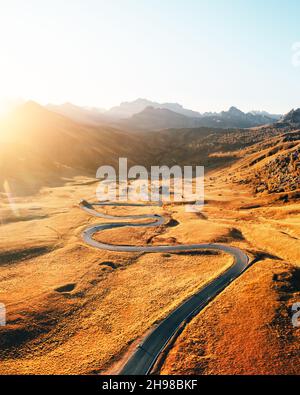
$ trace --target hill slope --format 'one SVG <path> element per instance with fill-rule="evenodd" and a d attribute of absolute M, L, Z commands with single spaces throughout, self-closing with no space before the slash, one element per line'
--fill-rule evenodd
<path fill-rule="evenodd" d="M 239 152 L 238 155 L 242 159 L 234 165 L 230 172 L 235 174 L 234 179 L 241 183 L 249 184 L 255 194 L 279 194 L 292 192 L 294 196 L 298 196 L 296 192 L 300 190 L 300 130 L 285 133 L 266 139 Z"/>
<path fill-rule="evenodd" d="M 143 156 L 139 149 L 140 145 L 138 136 L 111 128 L 107 126 L 95 127 L 79 124 L 61 115 L 51 112 L 33 102 L 29 102 L 17 109 L 6 119 L 0 123 L 0 138 L 1 142 L 0 151 L 0 191 L 3 191 L 5 180 L 16 193 L 26 193 L 45 185 L 57 185 L 61 183 L 64 177 L 68 177 L 80 174 L 95 175 L 98 167 L 102 164 L 116 164 L 120 156 L 141 160 Z"/>

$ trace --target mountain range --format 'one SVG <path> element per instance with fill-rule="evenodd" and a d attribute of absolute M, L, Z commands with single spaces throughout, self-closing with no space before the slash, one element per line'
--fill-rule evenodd
<path fill-rule="evenodd" d="M 130 118 L 124 119 L 118 121 L 118 126 L 134 129 L 153 130 L 157 130 L 171 128 L 190 128 L 197 127 L 228 128 L 248 128 L 271 124 L 280 119 L 281 115 L 273 116 L 270 114 L 266 115 L 261 113 L 252 113 L 254 112 L 244 113 L 235 107 L 231 107 L 228 111 L 223 111 L 219 113 L 214 113 L 206 114 L 196 117 L 190 117 L 165 108 L 156 108 L 149 106 L 140 112 L 131 116 Z"/>
<path fill-rule="evenodd" d="M 168 128 L 214 127 L 219 128 L 249 128 L 273 123 L 279 120 L 283 116 L 279 114 L 270 114 L 264 111 L 254 111 L 245 113 L 234 107 L 230 107 L 229 111 L 202 113 L 185 108 L 177 103 L 159 103 L 140 98 L 131 102 L 124 102 L 117 106 L 106 111 L 102 109 L 79 107 L 69 103 L 58 105 L 47 105 L 48 109 L 69 117 L 78 122 L 89 124 L 109 123 L 115 127 L 127 130 L 129 129 L 140 130 L 158 130 Z"/>
<path fill-rule="evenodd" d="M 125 120 L 119 120 L 119 124 L 125 123 L 127 130 L 113 126 L 116 121 L 109 124 L 107 118 L 103 118 L 99 110 L 77 108 L 72 105 L 62 106 L 57 109 L 68 110 L 68 117 L 33 102 L 28 102 L 16 108 L 7 118 L 0 121 L 0 193 L 7 180 L 15 193 L 28 194 L 44 185 L 58 185 L 76 174 L 95 175 L 97 167 L 103 164 L 117 165 L 119 157 L 127 157 L 130 164 L 158 165 L 162 164 L 171 165 L 176 163 L 185 164 L 196 164 L 200 162 L 208 168 L 217 166 L 234 159 L 229 156 L 211 157 L 214 153 L 223 151 L 230 152 L 282 133 L 290 129 L 300 128 L 300 110 L 294 110 L 269 126 L 247 129 L 230 128 L 198 127 L 198 123 L 202 118 L 188 117 L 167 109 L 149 107 Z M 224 112 L 219 115 L 207 116 L 213 125 L 220 117 L 228 123 L 234 119 L 245 117 L 245 114 L 235 108 L 231 108 L 228 112 Z M 95 114 L 92 122 L 89 113 Z M 141 127 L 130 127 L 130 123 Z M 152 130 L 144 130 L 151 127 Z"/>

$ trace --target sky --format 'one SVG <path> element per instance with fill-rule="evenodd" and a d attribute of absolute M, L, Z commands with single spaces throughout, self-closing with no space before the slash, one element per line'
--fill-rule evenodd
<path fill-rule="evenodd" d="M 300 1 L 296 0 L 206 0 L 0 0 L 0 100 L 20 98 L 34 100 L 42 104 L 70 102 L 80 105 L 109 108 L 123 101 L 130 101 L 140 97 L 161 102 L 178 102 L 189 108 L 202 112 L 223 110 L 233 105 L 245 111 L 263 109 L 275 113 L 283 113 L 300 106 Z"/>

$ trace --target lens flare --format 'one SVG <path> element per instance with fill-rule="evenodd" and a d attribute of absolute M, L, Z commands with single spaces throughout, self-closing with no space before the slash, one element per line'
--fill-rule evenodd
<path fill-rule="evenodd" d="M 19 217 L 20 215 L 17 207 L 15 203 L 13 195 L 8 181 L 6 180 L 5 179 L 3 186 L 5 192 L 10 208 L 16 217 Z"/>

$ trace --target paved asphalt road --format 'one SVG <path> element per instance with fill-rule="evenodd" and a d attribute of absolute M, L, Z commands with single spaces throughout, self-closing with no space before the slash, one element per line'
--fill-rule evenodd
<path fill-rule="evenodd" d="M 93 206 L 146 206 L 142 204 L 110 203 L 92 203 L 82 200 L 80 203 L 80 207 L 91 215 L 102 218 L 116 220 L 135 220 L 139 219 L 152 220 L 151 222 L 138 223 L 132 222 L 113 222 L 90 226 L 84 230 L 82 235 L 85 242 L 90 245 L 97 248 L 114 251 L 137 252 L 161 252 L 188 251 L 204 249 L 205 250 L 219 250 L 234 256 L 234 264 L 218 277 L 203 287 L 195 294 L 184 302 L 155 327 L 155 328 L 143 341 L 138 347 L 121 371 L 120 375 L 139 375 L 148 374 L 153 366 L 158 357 L 168 342 L 176 332 L 181 324 L 200 311 L 219 293 L 225 288 L 245 270 L 249 264 L 248 256 L 242 251 L 237 248 L 226 245 L 212 243 L 169 246 L 137 246 L 113 245 L 100 242 L 93 239 L 93 235 L 103 230 L 122 227 L 143 227 L 158 226 L 164 223 L 165 219 L 161 216 L 155 215 L 112 216 L 96 211 Z"/>

